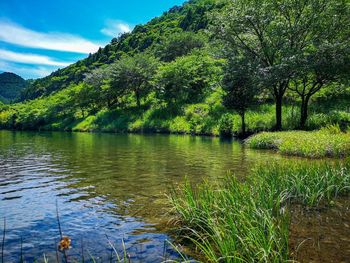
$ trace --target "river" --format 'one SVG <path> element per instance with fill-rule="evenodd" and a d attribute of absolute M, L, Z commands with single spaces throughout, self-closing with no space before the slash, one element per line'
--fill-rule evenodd
<path fill-rule="evenodd" d="M 122 239 L 125 243 L 126 250 L 133 262 L 159 262 L 167 258 L 177 259 L 177 254 L 166 241 L 176 242 L 168 235 L 166 225 L 170 218 L 167 194 L 171 188 L 184 182 L 186 178 L 195 184 L 205 180 L 218 180 L 230 172 L 243 178 L 255 163 L 275 159 L 285 159 L 285 157 L 266 151 L 256 151 L 247 149 L 239 142 L 206 137 L 199 137 L 180 135 L 132 135 L 50 132 L 22 132 L 0 131 L 0 229 L 4 229 L 2 219 L 6 217 L 5 262 L 18 262 L 22 254 L 29 263 L 36 259 L 42 262 L 44 255 L 50 259 L 56 259 L 56 249 L 59 238 L 56 208 L 58 208 L 60 221 L 63 233 L 72 239 L 72 247 L 68 252 L 69 259 L 81 261 L 83 253 L 86 261 L 92 256 L 97 259 L 109 262 L 111 251 L 107 237 L 122 255 Z"/>

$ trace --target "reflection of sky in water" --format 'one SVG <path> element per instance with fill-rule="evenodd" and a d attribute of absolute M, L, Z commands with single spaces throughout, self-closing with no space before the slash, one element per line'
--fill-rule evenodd
<path fill-rule="evenodd" d="M 69 254 L 78 258 L 81 253 L 81 239 L 83 239 L 84 249 L 92 254 L 108 259 L 111 252 L 106 239 L 106 233 L 116 244 L 117 248 L 121 251 L 121 239 L 124 238 L 128 251 L 135 261 L 152 262 L 162 261 L 165 240 L 170 238 L 156 229 L 159 224 L 169 221 L 166 193 L 168 188 L 175 184 L 183 182 L 186 176 L 193 182 L 199 182 L 204 179 L 216 179 L 225 175 L 229 170 L 240 176 L 244 176 L 252 165 L 262 160 L 284 159 L 278 155 L 267 152 L 258 152 L 245 149 L 237 142 L 222 141 L 216 138 L 186 136 L 89 134 L 12 132 L 0 131 L 0 216 L 7 218 L 6 259 L 18 261 L 20 253 L 20 237 L 23 237 L 24 255 L 28 258 L 42 258 L 43 253 L 55 258 L 55 245 L 58 240 L 58 230 L 56 216 L 56 200 L 58 201 L 63 232 L 72 238 L 73 247 Z M 168 252 L 174 255 L 169 247 Z"/>

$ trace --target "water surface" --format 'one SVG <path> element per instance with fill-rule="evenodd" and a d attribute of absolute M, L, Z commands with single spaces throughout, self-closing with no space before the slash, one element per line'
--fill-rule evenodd
<path fill-rule="evenodd" d="M 229 170 L 239 176 L 244 177 L 252 166 L 259 161 L 285 158 L 266 151 L 255 151 L 246 149 L 238 141 L 226 141 L 218 138 L 166 135 L 126 135 L 50 132 L 20 132 L 0 131 L 0 217 L 6 219 L 5 261 L 18 261 L 21 254 L 21 237 L 23 241 L 23 254 L 27 260 L 42 259 L 44 252 L 48 258 L 55 258 L 55 250 L 59 235 L 56 217 L 56 203 L 57 201 L 63 233 L 72 239 L 72 248 L 69 252 L 70 259 L 81 259 L 83 253 L 87 259 L 88 253 L 107 261 L 111 254 L 106 235 L 115 243 L 118 250 L 122 250 L 122 238 L 133 262 L 160 262 L 165 257 L 176 258 L 176 254 L 169 245 L 164 248 L 164 240 L 171 240 L 162 226 L 169 220 L 169 207 L 166 194 L 171 186 L 183 183 L 186 177 L 194 183 L 200 182 L 205 179 L 214 181 L 226 175 Z"/>

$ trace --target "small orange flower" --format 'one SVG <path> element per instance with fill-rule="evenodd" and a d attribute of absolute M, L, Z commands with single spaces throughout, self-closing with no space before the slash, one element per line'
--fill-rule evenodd
<path fill-rule="evenodd" d="M 58 245 L 58 248 L 60 251 L 67 250 L 70 248 L 71 243 L 71 239 L 69 237 L 65 236 L 60 240 L 60 241 Z"/>

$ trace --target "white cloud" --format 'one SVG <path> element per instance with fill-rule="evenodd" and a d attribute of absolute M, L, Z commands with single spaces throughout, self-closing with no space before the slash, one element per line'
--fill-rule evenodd
<path fill-rule="evenodd" d="M 43 65 L 58 66 L 65 67 L 72 63 L 62 62 L 56 61 L 49 57 L 40 55 L 32 54 L 18 53 L 1 49 L 0 50 L 0 59 L 5 60 L 3 61 L 8 61 L 20 63 L 30 64 Z"/>
<path fill-rule="evenodd" d="M 42 49 L 81 53 L 85 54 L 97 52 L 99 45 L 78 36 L 73 35 L 64 33 L 59 33 L 53 32 L 47 33 L 37 32 L 12 23 L 5 21 L 0 21 L 0 41 L 26 47 L 37 48 Z"/>
<path fill-rule="evenodd" d="M 102 33 L 108 36 L 115 37 L 116 37 L 120 34 L 130 32 L 132 29 L 132 27 L 126 23 L 118 20 L 108 20 L 106 24 L 106 27 L 101 30 Z"/>
<path fill-rule="evenodd" d="M 12 72 L 17 74 L 26 79 L 31 78 L 38 78 L 47 76 L 54 71 L 59 67 L 45 66 L 19 66 L 15 64 L 5 62 L 0 60 L 0 73 L 1 71 L 8 72 Z"/>

